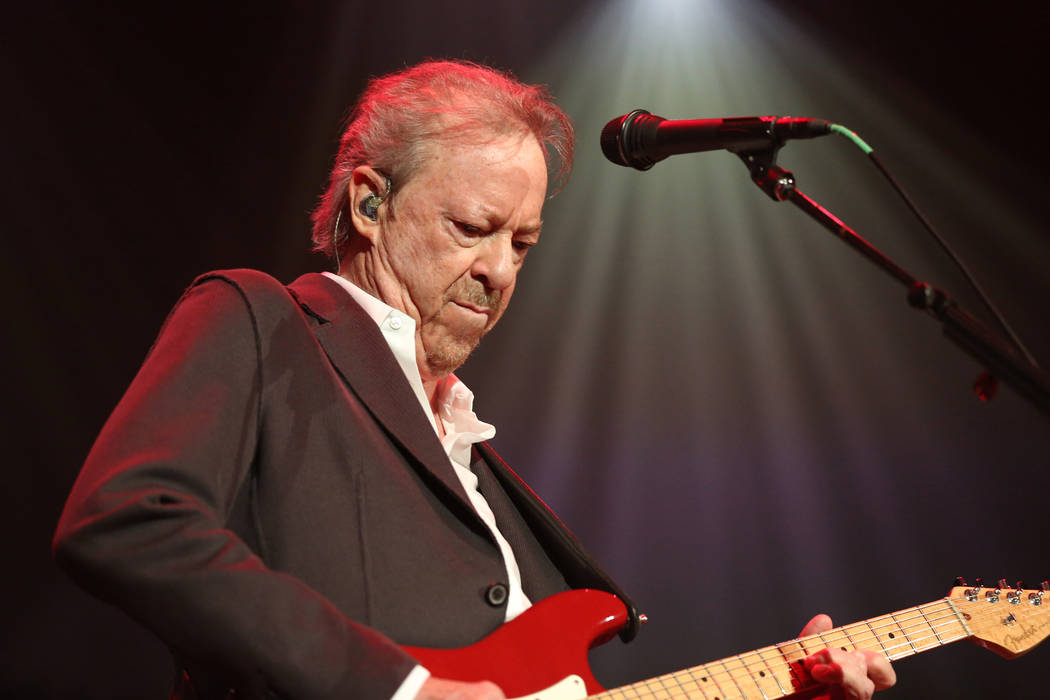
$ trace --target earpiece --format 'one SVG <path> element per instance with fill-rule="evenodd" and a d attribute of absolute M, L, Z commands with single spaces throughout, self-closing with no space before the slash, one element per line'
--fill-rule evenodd
<path fill-rule="evenodd" d="M 369 194 L 361 203 L 359 209 L 361 214 L 373 222 L 377 221 L 378 209 L 384 198 L 374 194 Z"/>
<path fill-rule="evenodd" d="M 359 212 L 365 217 L 373 222 L 377 221 L 379 205 L 391 194 L 392 188 L 392 184 L 389 177 L 380 173 L 384 178 L 386 186 L 386 190 L 385 194 L 381 196 L 374 193 L 371 193 L 361 201 L 359 208 Z"/>

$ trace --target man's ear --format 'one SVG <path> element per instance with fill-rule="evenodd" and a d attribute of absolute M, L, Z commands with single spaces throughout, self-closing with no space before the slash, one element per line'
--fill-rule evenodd
<path fill-rule="evenodd" d="M 389 194 L 387 178 L 370 166 L 364 165 L 354 169 L 348 187 L 348 212 L 353 226 L 356 231 L 375 245 L 382 226 L 380 212 L 380 206 Z"/>

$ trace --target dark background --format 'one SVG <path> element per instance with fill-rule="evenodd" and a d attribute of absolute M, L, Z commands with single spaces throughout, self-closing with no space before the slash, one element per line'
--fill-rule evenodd
<path fill-rule="evenodd" d="M 575 178 L 546 211 L 544 242 L 531 257 L 512 310 L 461 373 L 478 394 L 478 413 L 500 429 L 495 444 L 634 595 L 653 621 L 632 646 L 615 643 L 595 654 L 598 676 L 611 686 L 788 639 L 818 610 L 846 623 L 941 597 L 956 574 L 1038 582 L 1049 575 L 1046 524 L 1050 435 L 1046 419 L 1004 386 L 995 402 L 982 406 L 967 390 L 979 367 L 940 338 L 935 324 L 904 307 L 902 290 L 798 213 L 766 200 L 727 153 L 677 157 L 644 174 L 614 168 L 597 154 L 597 134 L 607 119 L 640 106 L 672 118 L 774 113 L 810 114 L 846 124 L 869 140 L 966 259 L 1043 364 L 1049 363 L 1050 244 L 1042 215 L 1048 150 L 1037 106 L 1045 87 L 1045 10 L 998 2 L 971 14 L 921 1 L 904 10 L 839 3 L 535 2 L 437 2 L 231 4 L 43 3 L 5 9 L 2 25 L 4 287 L 8 465 L 2 528 L 6 556 L 0 686 L 4 697 L 164 698 L 170 675 L 164 646 L 113 610 L 78 591 L 52 564 L 48 547 L 63 501 L 97 431 L 131 379 L 170 306 L 194 276 L 209 269 L 254 266 L 287 281 L 327 263 L 308 251 L 308 214 L 325 179 L 343 115 L 368 78 L 433 55 L 480 59 L 549 85 L 578 125 L 579 157 Z M 826 139 L 785 148 L 781 163 L 796 170 L 801 186 L 915 273 L 954 292 L 967 309 L 985 315 L 970 290 L 860 155 L 842 141 Z M 1048 651 L 1008 663 L 966 643 L 897 663 L 901 684 L 886 697 L 1035 697 Z M 731 19 L 731 31 L 711 26 L 715 16 Z M 694 25 L 700 4 L 714 8 Z"/>

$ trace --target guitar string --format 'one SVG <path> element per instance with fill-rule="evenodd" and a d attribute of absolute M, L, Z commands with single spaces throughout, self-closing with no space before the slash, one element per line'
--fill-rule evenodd
<path fill-rule="evenodd" d="M 796 645 L 809 655 L 804 642 L 818 640 L 825 646 L 835 646 L 830 640 L 835 632 L 844 635 L 855 650 L 876 641 L 889 659 L 899 658 L 908 654 L 897 654 L 898 649 L 908 646 L 913 654 L 921 650 L 915 648 L 915 643 L 922 644 L 928 640 L 935 640 L 934 644 L 923 646 L 922 650 L 965 638 L 968 634 L 958 633 L 950 639 L 943 638 L 937 631 L 949 627 L 964 628 L 946 602 L 942 600 L 868 621 L 849 625 L 824 633 L 775 645 L 771 648 L 783 653 L 782 649 L 789 645 Z M 897 628 L 905 635 L 907 643 L 886 644 L 878 639 L 878 634 L 888 629 Z M 922 611 L 937 607 L 939 617 L 925 617 Z M 916 637 L 916 630 L 927 628 L 934 634 Z M 778 661 L 776 665 L 790 669 L 793 662 Z M 738 668 L 748 670 L 755 665 L 743 661 Z M 749 656 L 760 655 L 757 651 L 739 656 L 741 660 Z"/>
<path fill-rule="evenodd" d="M 823 646 L 833 646 L 825 636 L 831 637 L 830 631 L 821 635 L 812 635 L 798 640 L 794 640 L 733 657 L 717 662 L 711 662 L 721 665 L 725 670 L 708 671 L 714 681 L 723 676 L 728 676 L 741 691 L 740 697 L 748 697 L 739 686 L 739 681 L 743 680 L 738 674 L 734 675 L 733 671 L 743 671 L 747 673 L 747 680 L 750 684 L 754 684 L 759 693 L 765 696 L 765 692 L 761 686 L 761 682 L 755 678 L 754 667 L 758 665 L 748 660 L 749 657 L 757 657 L 760 663 L 773 671 L 773 679 L 776 683 L 781 695 L 789 694 L 789 692 L 796 692 L 794 688 L 790 691 L 785 690 L 780 682 L 775 669 L 768 659 L 763 656 L 763 652 L 778 651 L 778 656 L 775 665 L 790 672 L 794 682 L 804 685 L 808 682 L 794 671 L 793 662 L 784 662 L 785 655 L 782 648 L 789 645 L 797 646 L 808 655 L 804 642 L 819 639 Z M 872 640 L 872 638 L 877 640 L 876 628 L 866 623 L 855 623 L 832 631 L 844 634 L 850 640 L 852 645 L 857 648 Z M 862 630 L 865 626 L 869 628 L 870 632 L 864 632 L 864 640 L 858 644 L 853 640 L 847 628 L 857 628 L 853 631 Z M 912 614 L 910 619 L 900 621 L 905 625 L 912 621 L 917 621 L 923 616 Z M 906 634 L 901 623 L 888 625 L 897 628 Z M 668 674 L 672 679 L 683 672 Z M 926 626 L 925 619 L 922 625 L 911 625 L 912 628 Z M 735 661 L 739 664 L 731 667 L 728 665 Z M 759 670 L 760 677 L 765 678 L 765 674 Z M 881 625 L 878 629 L 884 629 L 887 625 Z M 661 683 L 666 686 L 665 680 L 661 678 Z M 957 625 L 959 621 L 952 616 Z M 937 604 L 928 604 L 927 607 Z M 723 694 L 719 697 L 727 697 Z"/>
<path fill-rule="evenodd" d="M 876 629 L 884 630 L 888 627 L 897 627 L 909 637 L 912 637 L 904 628 L 909 627 L 913 630 L 917 627 L 929 627 L 934 634 L 914 639 L 915 642 L 923 643 L 929 639 L 935 640 L 934 644 L 916 650 L 913 643 L 908 644 L 912 649 L 911 654 L 968 637 L 967 633 L 958 634 L 950 639 L 944 639 L 936 632 L 936 627 L 944 627 L 948 624 L 942 620 L 948 620 L 961 629 L 962 625 L 955 613 L 948 604 L 948 598 L 925 605 L 873 619 L 874 620 L 891 620 L 890 624 L 871 625 L 871 621 L 857 623 L 832 630 L 821 635 L 812 635 L 801 640 L 794 640 L 736 657 L 731 657 L 718 663 L 727 667 L 727 671 L 717 671 L 710 674 L 712 678 L 719 675 L 728 675 L 738 686 L 737 677 L 733 676 L 726 663 L 731 662 L 735 659 L 741 660 L 748 656 L 758 656 L 764 665 L 771 668 L 768 660 L 761 656 L 760 652 L 772 650 L 791 644 L 797 644 L 806 652 L 805 646 L 799 642 L 806 640 L 820 639 L 821 643 L 828 644 L 828 640 L 824 636 L 830 636 L 832 632 L 840 632 L 851 638 L 847 629 L 869 627 L 871 632 L 865 633 L 864 637 L 873 637 Z M 682 672 L 667 674 L 661 678 L 661 684 L 666 687 L 665 679 L 675 681 L 677 685 L 681 686 L 681 682 L 675 677 L 688 672 L 693 678 L 693 682 L 697 689 L 707 697 L 706 693 L 695 680 L 694 670 L 704 668 L 704 666 L 699 666 Z M 989 617 L 997 616 L 1003 608 L 984 608 L 984 612 L 979 612 L 975 615 L 971 615 L 971 621 L 981 621 Z M 938 608 L 938 613 L 949 613 L 931 619 L 936 625 L 930 623 L 931 618 L 925 617 L 923 609 Z M 897 643 L 884 650 L 889 658 L 899 658 L 906 655 L 894 656 L 891 651 L 906 645 Z M 743 663 L 733 670 L 747 669 L 754 664 Z M 757 689 L 764 697 L 764 692 L 755 680 L 752 673 L 750 680 L 755 683 Z M 972 608 L 974 601 L 965 601 L 961 598 L 955 601 L 965 606 L 968 602 Z M 791 671 L 791 663 L 785 664 L 778 659 L 778 665 L 787 667 Z M 908 625 L 913 621 L 917 622 L 920 618 L 924 618 L 921 625 Z M 789 694 L 782 687 L 774 675 L 782 694 Z M 625 686 L 622 690 L 629 690 L 632 686 Z M 861 644 L 872 641 L 867 638 Z M 672 691 L 669 697 L 675 697 Z M 900 620 L 893 621 L 900 615 Z M 722 694 L 718 697 L 727 697 Z M 793 688 L 790 692 L 796 692 Z M 881 642 L 879 646 L 884 646 Z M 721 691 L 720 684 L 718 690 Z"/>
<path fill-rule="evenodd" d="M 770 666 L 768 660 L 763 658 L 759 652 L 753 652 L 717 662 L 710 663 L 722 665 L 726 670 L 709 672 L 709 676 L 716 683 L 718 693 L 715 697 L 716 700 L 729 700 L 734 697 L 747 698 L 747 694 L 740 686 L 739 677 L 733 675 L 732 670 L 748 670 L 751 664 L 745 662 L 731 670 L 726 663 L 735 660 L 742 660 L 748 656 L 757 656 L 764 661 L 766 666 Z M 711 698 L 706 692 L 695 680 L 694 671 L 701 666 L 683 671 L 665 675 L 653 680 L 658 680 L 666 695 L 653 692 L 650 680 L 642 683 L 653 697 L 681 698 L 688 697 L 691 688 L 688 689 L 681 684 L 680 677 L 685 674 L 691 675 L 696 690 L 703 694 L 705 699 Z M 798 686 L 789 691 L 784 690 L 774 671 L 773 678 L 776 682 L 782 696 L 804 689 L 806 685 L 816 685 L 810 681 L 800 678 L 794 671 L 790 663 L 786 664 L 782 661 L 778 661 L 778 665 L 785 667 L 790 671 L 793 679 L 799 681 Z M 721 685 L 717 681 L 717 676 L 728 676 L 737 687 L 739 694 L 729 695 L 722 692 Z M 755 680 L 753 674 L 749 674 L 748 680 L 755 685 L 756 689 L 763 698 L 767 697 L 759 682 Z M 765 651 L 790 644 L 797 645 L 806 651 L 805 647 L 796 640 L 772 647 L 768 647 L 759 651 Z M 821 635 L 815 635 L 804 639 L 818 639 L 827 645 L 827 640 L 823 639 Z M 677 690 L 668 687 L 668 680 L 678 686 Z M 840 628 L 843 633 L 846 631 Z M 633 688 L 637 686 L 629 686 Z"/>
<path fill-rule="evenodd" d="M 826 645 L 832 632 L 840 632 L 849 638 L 851 629 L 865 638 L 858 646 L 869 643 L 873 639 L 883 646 L 888 658 L 894 659 L 965 638 L 969 636 L 955 612 L 948 603 L 948 599 L 874 619 L 890 623 L 888 624 L 867 622 L 857 623 L 816 636 Z M 897 626 L 907 637 L 908 644 L 898 642 L 887 647 L 877 637 L 878 632 L 884 632 L 887 628 Z M 1003 607 L 992 608 L 984 607 L 983 611 L 978 611 L 970 617 L 973 623 L 983 622 L 992 617 L 998 617 L 1004 609 Z M 925 610 L 937 609 L 938 617 L 928 617 L 920 622 L 919 617 L 925 616 Z M 915 629 L 928 628 L 934 634 L 917 637 Z M 941 637 L 946 627 L 959 631 L 949 638 Z M 778 649 L 797 642 L 793 641 L 776 645 Z M 973 607 L 972 602 L 957 598 L 956 602 L 962 604 L 968 603 Z M 900 648 L 911 647 L 903 653 L 899 653 Z M 865 626 L 870 628 L 870 632 L 863 632 Z M 921 649 L 915 647 L 915 643 L 922 645 Z M 800 644 L 803 650 L 806 651 L 805 646 Z M 925 643 L 933 640 L 932 644 Z"/>
<path fill-rule="evenodd" d="M 694 671 L 716 664 L 723 666 L 725 670 L 716 670 L 712 672 L 708 669 L 708 676 L 704 677 L 705 682 L 709 676 L 717 687 L 710 690 L 720 693 L 714 697 L 720 700 L 735 697 L 748 697 L 739 684 L 738 676 L 733 675 L 732 670 L 747 670 L 754 665 L 742 661 L 747 656 L 758 656 L 770 668 L 769 660 L 761 656 L 761 652 L 775 650 L 787 645 L 796 645 L 807 651 L 799 639 L 773 646 L 757 651 L 705 665 L 668 674 L 611 692 L 609 695 L 622 690 L 635 689 L 639 686 L 644 686 L 652 697 L 663 697 L 653 691 L 652 682 L 658 681 L 668 698 L 687 697 L 689 689 L 683 686 L 680 679 L 683 675 L 688 674 L 697 691 L 701 692 L 706 699 L 710 697 L 701 685 L 696 682 Z M 733 681 L 739 691 L 739 695 L 728 695 L 724 693 L 718 680 L 718 676 L 726 676 Z M 807 685 L 807 681 L 799 677 L 794 671 L 791 663 L 784 664 L 781 657 L 777 660 L 777 665 L 788 668 L 795 680 L 799 681 L 799 689 Z M 774 673 L 773 678 L 777 683 L 781 696 L 798 691 L 794 688 L 790 691 L 785 690 Z M 767 697 L 758 681 L 754 680 L 754 674 L 749 674 L 749 680 L 754 684 L 761 695 Z M 823 635 L 813 635 L 802 639 L 808 640 L 819 639 L 824 645 L 829 645 L 827 640 L 823 639 Z M 731 670 L 726 663 L 736 660 L 741 661 L 740 665 Z M 667 680 L 678 686 L 676 695 L 675 688 L 669 688 Z M 833 631 L 840 631 L 849 636 L 844 627 Z M 850 627 L 861 627 L 865 623 L 856 623 Z M 917 617 L 913 615 L 913 620 Z"/>
<path fill-rule="evenodd" d="M 704 682 L 708 677 L 716 684 L 719 700 L 728 700 L 716 678 L 724 675 L 741 691 L 740 697 L 748 697 L 739 686 L 739 680 L 745 680 L 754 685 L 762 697 L 767 696 L 751 670 L 758 664 L 769 668 L 782 696 L 796 692 L 807 684 L 813 685 L 812 681 L 800 677 L 792 667 L 804 657 L 789 662 L 782 648 L 795 645 L 808 655 L 805 642 L 819 640 L 824 646 L 834 646 L 825 638 L 837 633 L 845 635 L 855 649 L 874 641 L 882 648 L 888 659 L 893 660 L 963 639 L 969 636 L 950 602 L 954 602 L 963 607 L 974 608 L 976 601 L 961 598 L 945 599 L 837 628 L 828 632 L 788 641 L 736 656 L 658 677 L 660 682 L 666 688 L 668 679 L 684 692 L 680 676 L 688 674 L 698 691 L 709 697 L 696 678 L 694 671 L 705 670 Z M 879 632 L 894 628 L 900 629 L 906 641 L 888 645 L 878 639 Z M 970 612 L 971 623 L 998 616 L 1005 607 L 993 608 L 981 606 L 984 611 Z M 783 689 L 774 665 L 789 672 L 793 681 L 801 684 L 800 688 Z M 962 631 L 944 639 L 938 632 L 950 627 Z M 773 664 L 761 654 L 770 651 L 778 651 L 778 657 Z M 916 631 L 926 628 L 931 631 L 924 636 L 913 637 Z M 732 671 L 743 671 L 749 674 L 746 679 L 734 675 Z M 626 691 L 642 684 L 632 684 L 615 690 Z M 725 670 L 710 670 L 710 664 L 720 664 Z M 758 657 L 759 664 L 746 661 L 747 657 Z M 925 610 L 936 610 L 936 616 L 926 616 Z M 863 640 L 857 643 L 850 630 Z M 908 652 L 897 654 L 898 650 L 906 647 Z M 917 648 L 929 640 L 934 643 Z M 676 697 L 672 690 L 667 697 Z M 735 660 L 740 665 L 730 667 Z M 765 674 L 760 671 L 760 676 L 765 679 Z"/>

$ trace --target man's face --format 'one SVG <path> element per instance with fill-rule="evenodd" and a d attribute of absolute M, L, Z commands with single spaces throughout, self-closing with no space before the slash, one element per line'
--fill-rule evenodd
<path fill-rule="evenodd" d="M 430 146 L 423 166 L 395 195 L 375 244 L 375 276 L 382 299 L 417 320 L 417 359 L 424 381 L 442 378 L 462 364 L 481 338 L 500 319 L 512 295 L 518 273 L 531 246 L 538 242 L 548 175 L 542 151 L 533 135 L 496 138 L 485 143 L 448 142 Z"/>

